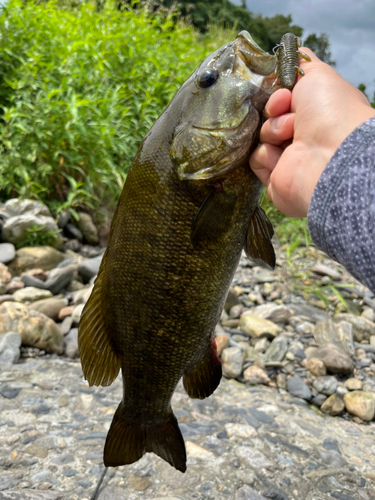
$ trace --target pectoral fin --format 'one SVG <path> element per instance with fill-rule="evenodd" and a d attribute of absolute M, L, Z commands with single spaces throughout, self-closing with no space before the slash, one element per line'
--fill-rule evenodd
<path fill-rule="evenodd" d="M 209 247 L 219 242 L 230 226 L 234 210 L 237 194 L 226 193 L 224 189 L 219 192 L 214 187 L 199 209 L 192 224 L 190 240 L 193 246 L 199 248 L 204 246 Z"/>
<path fill-rule="evenodd" d="M 271 240 L 274 233 L 272 225 L 262 208 L 258 206 L 254 212 L 249 225 L 246 240 L 245 251 L 247 256 L 256 263 L 260 265 L 264 263 L 273 268 L 275 267 L 276 259 L 274 249 Z"/>

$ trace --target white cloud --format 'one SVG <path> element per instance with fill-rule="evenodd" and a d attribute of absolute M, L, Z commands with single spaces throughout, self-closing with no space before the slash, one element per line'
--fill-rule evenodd
<path fill-rule="evenodd" d="M 356 86 L 360 83 L 366 83 L 368 94 L 372 97 L 374 90 L 375 68 L 375 0 L 311 0 L 307 1 L 298 0 L 246 0 L 248 10 L 270 17 L 277 14 L 292 15 L 293 23 L 301 26 L 304 30 L 304 37 L 311 33 L 320 34 L 324 32 L 328 34 L 331 45 L 332 58 L 337 62 L 336 70 L 351 83 Z M 240 0 L 232 0 L 239 5 Z"/>

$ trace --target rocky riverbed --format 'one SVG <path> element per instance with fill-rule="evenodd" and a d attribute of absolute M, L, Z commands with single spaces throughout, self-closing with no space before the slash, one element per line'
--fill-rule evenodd
<path fill-rule="evenodd" d="M 375 300 L 372 293 L 349 276 L 344 269 L 314 248 L 300 248 L 290 256 L 279 245 L 276 271 L 254 266 L 243 256 L 234 278 L 223 314 L 215 333 L 225 376 L 215 395 L 203 401 L 189 400 L 181 385 L 175 393 L 173 406 L 187 444 L 188 472 L 182 475 L 154 455 L 148 454 L 136 464 L 108 471 L 98 499 L 160 498 L 166 500 L 196 498 L 225 498 L 241 500 L 277 499 L 375 499 Z M 105 436 L 122 394 L 120 378 L 110 388 L 90 388 L 83 379 L 78 358 L 77 328 L 83 307 L 90 294 L 104 249 L 98 245 L 99 234 L 88 214 L 78 216 L 78 222 L 65 214 L 58 220 L 61 233 L 54 241 L 55 246 L 27 246 L 16 251 L 14 236 L 26 236 L 25 222 L 47 210 L 34 202 L 12 201 L 0 207 L 4 241 L 0 245 L 0 446 L 0 499 L 89 499 L 103 470 L 102 453 Z"/>

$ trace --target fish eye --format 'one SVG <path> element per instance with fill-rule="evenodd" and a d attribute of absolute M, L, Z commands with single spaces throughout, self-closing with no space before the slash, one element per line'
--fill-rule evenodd
<path fill-rule="evenodd" d="M 217 80 L 219 76 L 219 72 L 214 68 L 206 68 L 200 75 L 198 79 L 198 85 L 203 88 L 207 88 L 213 85 Z"/>

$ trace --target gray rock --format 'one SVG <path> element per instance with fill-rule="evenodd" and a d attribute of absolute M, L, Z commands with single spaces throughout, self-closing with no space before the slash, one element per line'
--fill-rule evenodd
<path fill-rule="evenodd" d="M 52 297 L 52 294 L 49 290 L 45 290 L 33 287 L 26 287 L 16 291 L 13 295 L 14 299 L 18 302 L 33 302 Z"/>
<path fill-rule="evenodd" d="M 257 352 L 264 353 L 267 349 L 269 347 L 270 343 L 268 339 L 264 337 L 260 339 L 255 343 L 254 348 Z"/>
<path fill-rule="evenodd" d="M 0 498 L 0 500 L 57 500 L 61 499 L 61 493 L 52 491 L 53 490 L 45 491 L 37 489 L 32 489 L 24 488 L 22 489 L 7 489 L 6 491 L 2 491 Z"/>
<path fill-rule="evenodd" d="M 78 267 L 78 272 L 84 281 L 85 282 L 87 282 L 94 276 L 98 273 L 102 258 L 102 254 L 98 256 L 90 259 L 87 259 L 81 263 Z"/>
<path fill-rule="evenodd" d="M 249 367 L 245 370 L 244 371 L 243 375 L 245 382 L 249 383 L 251 385 L 257 385 L 259 384 L 268 385 L 271 381 L 266 371 L 259 367 L 254 365 Z"/>
<path fill-rule="evenodd" d="M 64 245 L 64 251 L 70 250 L 74 252 L 79 252 L 81 248 L 81 244 L 78 239 L 71 239 L 67 241 L 66 242 Z"/>
<path fill-rule="evenodd" d="M 229 311 L 229 318 L 234 319 L 236 319 L 240 317 L 243 312 L 243 308 L 242 304 L 238 304 L 231 307 L 231 309 Z"/>
<path fill-rule="evenodd" d="M 341 279 L 341 275 L 335 270 L 330 267 L 327 266 L 322 264 L 316 264 L 312 269 L 313 272 L 320 274 L 324 276 L 327 276 L 331 278 L 336 281 Z"/>
<path fill-rule="evenodd" d="M 90 285 L 73 293 L 73 304 L 76 305 L 81 304 L 85 304 L 88 300 L 91 294 L 93 289 L 93 285 Z"/>
<path fill-rule="evenodd" d="M 65 355 L 70 358 L 76 358 L 79 356 L 78 341 L 78 328 L 72 328 L 68 334 L 65 338 Z"/>
<path fill-rule="evenodd" d="M 264 492 L 264 496 L 268 499 L 275 500 L 289 500 L 287 495 L 280 489 L 274 486 L 273 486 Z"/>
<path fill-rule="evenodd" d="M 15 259 L 10 263 L 9 268 L 13 275 L 19 275 L 28 270 L 36 268 L 40 268 L 46 271 L 55 268 L 64 258 L 64 254 L 49 246 L 37 246 L 33 247 L 25 247 L 17 250 Z"/>
<path fill-rule="evenodd" d="M 338 314 L 333 317 L 333 322 L 338 323 L 344 321 L 351 323 L 353 327 L 353 334 L 355 342 L 360 342 L 363 340 L 369 340 L 371 336 L 375 334 L 375 323 L 364 317 L 361 317 L 346 313 L 341 313 L 343 314 Z"/>
<path fill-rule="evenodd" d="M 12 477 L 8 476 L 0 476 L 0 491 L 3 491 L 8 489 L 17 485 L 17 481 L 15 481 Z M 0 499 L 2 498 L 2 494 L 0 492 Z"/>
<path fill-rule="evenodd" d="M 328 397 L 322 394 L 318 394 L 318 395 L 313 397 L 311 401 L 313 404 L 319 407 L 321 407 L 321 406 L 327 398 Z"/>
<path fill-rule="evenodd" d="M 272 342 L 265 353 L 265 361 L 281 361 L 283 360 L 288 348 L 288 339 L 284 336 L 277 336 Z"/>
<path fill-rule="evenodd" d="M 65 211 L 61 213 L 58 219 L 57 224 L 59 228 L 63 229 L 68 223 L 70 221 L 71 215 L 70 211 Z"/>
<path fill-rule="evenodd" d="M 15 246 L 11 243 L 0 243 L 0 263 L 4 263 L 5 264 L 11 261 L 15 258 Z"/>
<path fill-rule="evenodd" d="M 31 213 L 37 215 L 51 216 L 51 213 L 46 205 L 39 201 L 27 199 L 22 199 L 14 198 L 9 200 L 5 203 L 4 207 L 6 211 L 10 216 L 14 216 L 21 215 L 27 213 Z"/>
<path fill-rule="evenodd" d="M 80 242 L 84 241 L 83 240 L 83 236 L 82 233 L 74 224 L 70 223 L 69 223 L 65 226 L 64 230 L 68 237 L 78 240 Z"/>
<path fill-rule="evenodd" d="M 33 287 L 41 289 L 47 289 L 46 283 L 43 281 L 37 278 L 26 273 L 21 274 L 21 281 L 24 283 L 25 287 Z"/>
<path fill-rule="evenodd" d="M 225 300 L 224 311 L 230 312 L 228 311 L 234 306 L 238 305 L 240 302 L 238 299 L 238 297 L 235 291 L 231 286 L 228 291 L 227 299 Z"/>
<path fill-rule="evenodd" d="M 351 359 L 345 352 L 335 345 L 329 343 L 327 346 L 319 348 L 314 354 L 314 357 L 321 359 L 324 363 L 328 371 L 332 373 L 343 374 L 351 374 L 353 371 L 353 363 Z"/>
<path fill-rule="evenodd" d="M 258 266 L 253 269 L 253 276 L 258 283 L 269 283 L 273 282 L 277 280 L 277 276 L 275 272 L 271 270 L 269 270 Z"/>
<path fill-rule="evenodd" d="M 70 266 L 56 268 L 52 270 L 49 274 L 47 279 L 45 283 L 46 288 L 51 291 L 54 296 L 58 294 L 69 286 L 73 278 L 74 274 L 77 269 L 77 265 L 68 265 Z"/>
<path fill-rule="evenodd" d="M 30 230 L 37 226 L 40 234 L 46 233 L 52 231 L 54 232 L 49 239 L 49 244 L 56 248 L 61 248 L 63 243 L 61 235 L 58 232 L 59 230 L 54 220 L 51 216 L 39 215 L 35 215 L 31 213 L 26 213 L 24 214 L 11 217 L 6 221 L 2 229 L 2 237 L 5 242 L 11 243 L 17 246 L 29 237 L 30 233 Z"/>
<path fill-rule="evenodd" d="M 78 304 L 73 311 L 72 318 L 72 320 L 73 324 L 77 324 L 78 325 L 83 309 L 85 305 L 86 304 Z"/>
<path fill-rule="evenodd" d="M 321 393 L 329 396 L 335 393 L 337 388 L 337 379 L 333 376 L 320 376 L 315 379 L 313 383 L 313 387 L 317 390 L 318 393 Z"/>
<path fill-rule="evenodd" d="M 230 347 L 223 350 L 221 358 L 222 360 L 222 367 L 223 373 L 226 377 L 231 378 L 235 378 L 239 376 L 242 372 L 243 357 L 243 353 L 241 349 L 237 347 Z"/>
<path fill-rule="evenodd" d="M 68 305 L 68 300 L 64 298 L 51 297 L 46 299 L 36 301 L 29 305 L 29 309 L 35 310 L 40 312 L 44 314 L 55 321 L 58 319 L 58 315 L 61 309 Z"/>
<path fill-rule="evenodd" d="M 308 401 L 311 399 L 312 395 L 311 391 L 308 386 L 304 383 L 302 379 L 298 377 L 292 377 L 287 380 L 287 389 L 289 393 L 296 397 L 298 397 L 304 399 Z"/>
<path fill-rule="evenodd" d="M 265 304 L 256 307 L 252 310 L 252 314 L 276 323 L 286 323 L 288 319 L 292 316 L 293 312 L 291 309 L 283 305 L 269 304 Z"/>
<path fill-rule="evenodd" d="M 5 295 L 0 295 L 0 304 L 2 304 L 4 302 L 10 301 L 14 302 L 15 300 L 13 296 L 9 294 L 3 294 Z"/>
<path fill-rule="evenodd" d="M 265 497 L 259 494 L 253 489 L 247 485 L 244 485 L 236 491 L 236 493 L 235 500 L 266 500 Z"/>
<path fill-rule="evenodd" d="M 352 324 L 346 321 L 343 321 L 335 323 L 331 320 L 322 322 L 318 322 L 315 327 L 313 334 L 315 339 L 319 346 L 324 346 L 328 344 L 333 344 L 337 346 L 350 356 L 354 356 L 353 329 Z"/>
<path fill-rule="evenodd" d="M 5 302 L 0 307 L 0 335 L 10 331 L 15 331 L 19 333 L 22 339 L 22 344 L 58 354 L 62 354 L 64 347 L 64 338 L 60 330 L 54 321 L 43 314 L 36 311 L 31 311 L 23 304 L 15 302 Z"/>
<path fill-rule="evenodd" d="M 0 283 L 0 295 L 2 295 L 6 294 L 7 288 L 7 287 L 1 280 Z"/>
<path fill-rule="evenodd" d="M 40 483 L 44 481 L 50 475 L 51 471 L 47 469 L 48 470 L 44 470 L 37 473 L 32 476 L 31 475 L 31 480 L 35 483 Z"/>
<path fill-rule="evenodd" d="M 316 323 L 319 321 L 325 321 L 328 319 L 328 315 L 322 310 L 314 306 L 306 304 L 290 304 L 290 308 L 294 311 L 296 316 L 301 316 L 309 318 L 311 322 Z"/>
<path fill-rule="evenodd" d="M 98 245 L 99 241 L 98 231 L 90 215 L 89 214 L 80 212 L 78 213 L 79 219 L 77 223 L 78 227 L 82 233 L 84 238 L 89 244 L 94 245 Z"/>
<path fill-rule="evenodd" d="M 10 331 L 0 336 L 0 369 L 6 369 L 13 364 L 18 362 L 20 355 L 21 339 L 20 335 L 16 332 Z"/>
<path fill-rule="evenodd" d="M 59 325 L 61 333 L 65 336 L 68 334 L 73 324 L 73 320 L 72 316 L 67 316 L 67 318 L 66 316 L 60 325 Z"/>
<path fill-rule="evenodd" d="M 344 467 L 347 463 L 340 453 L 334 450 L 319 450 L 319 454 L 323 461 L 328 464 L 332 467 L 337 468 Z"/>

